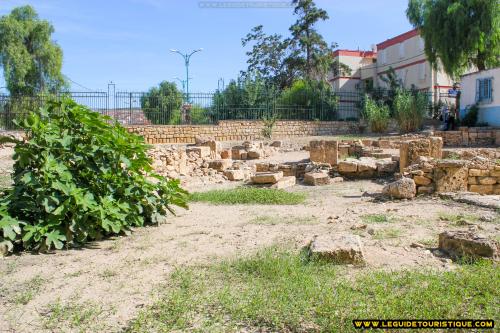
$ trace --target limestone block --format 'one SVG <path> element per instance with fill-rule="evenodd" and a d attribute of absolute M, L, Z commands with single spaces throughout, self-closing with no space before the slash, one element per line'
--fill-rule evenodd
<path fill-rule="evenodd" d="M 246 151 L 244 147 L 238 146 L 234 146 L 236 147 L 232 147 L 231 151 L 232 159 L 239 160 L 237 159 L 242 159 L 241 156 L 242 154 L 246 154 Z"/>
<path fill-rule="evenodd" d="M 388 184 L 383 188 L 382 193 L 387 196 L 394 198 L 401 199 L 410 199 L 416 196 L 416 185 L 413 179 L 409 178 L 403 178 Z"/>
<path fill-rule="evenodd" d="M 468 177 L 468 169 L 465 167 L 439 167 L 435 166 L 433 178 L 436 186 L 436 192 L 440 193 L 447 192 L 456 192 L 467 191 Z"/>
<path fill-rule="evenodd" d="M 431 184 L 432 180 L 426 177 L 422 176 L 414 176 L 413 179 L 414 180 L 416 185 L 422 186 L 426 186 L 430 184 Z"/>
<path fill-rule="evenodd" d="M 477 185 L 479 184 L 478 181 L 477 177 L 468 177 L 468 184 L 471 185 Z"/>
<path fill-rule="evenodd" d="M 228 149 L 225 149 L 220 152 L 220 154 L 222 159 L 231 159 L 232 157 L 231 151 L 232 153 L 232 151 Z"/>
<path fill-rule="evenodd" d="M 265 172 L 269 171 L 269 163 L 256 163 L 255 165 L 257 173 L 258 172 Z"/>
<path fill-rule="evenodd" d="M 498 177 L 496 178 L 500 177 L 500 170 L 490 170 L 490 173 L 489 173 L 491 177 Z"/>
<path fill-rule="evenodd" d="M 398 163 L 397 161 L 387 160 L 378 160 L 376 163 L 378 173 L 381 174 L 392 174 L 396 172 L 397 171 Z"/>
<path fill-rule="evenodd" d="M 469 185 L 468 188 L 469 191 L 472 192 L 487 195 L 493 194 L 494 192 L 494 185 Z"/>
<path fill-rule="evenodd" d="M 309 172 L 304 175 L 304 183 L 308 185 L 315 186 L 319 186 L 328 185 L 330 182 L 330 178 L 327 173 L 319 172 Z"/>
<path fill-rule="evenodd" d="M 221 159 L 219 160 L 215 160 L 209 161 L 209 168 L 219 171 L 223 171 L 231 167 L 232 165 L 232 160 L 225 159 Z"/>
<path fill-rule="evenodd" d="M 417 194 L 432 194 L 435 190 L 436 189 L 432 186 L 418 186 L 417 190 Z"/>
<path fill-rule="evenodd" d="M 278 171 L 282 171 L 284 176 L 284 177 L 295 176 L 296 176 L 296 170 L 294 166 L 295 165 L 285 164 L 280 164 L 278 167 Z"/>
<path fill-rule="evenodd" d="M 308 248 L 310 257 L 314 259 L 325 260 L 337 264 L 345 264 L 364 265 L 365 261 L 361 239 L 355 235 L 322 235 L 320 236 L 316 236 L 310 243 Z"/>
<path fill-rule="evenodd" d="M 493 185 L 497 183 L 497 179 L 494 177 L 478 177 L 478 180 L 479 184 L 484 185 Z"/>
<path fill-rule="evenodd" d="M 279 171 L 277 172 L 267 172 L 257 173 L 253 176 L 251 177 L 251 181 L 255 184 L 274 184 L 278 182 L 279 180 L 283 178 L 283 172 Z"/>
<path fill-rule="evenodd" d="M 230 181 L 235 181 L 244 180 L 245 178 L 245 171 L 243 170 L 226 170 L 225 169 L 224 174 Z"/>
<path fill-rule="evenodd" d="M 369 158 L 365 158 L 361 157 L 358 163 L 357 170 L 358 173 L 362 173 L 366 175 L 373 175 L 377 169 L 377 162 L 375 159 Z"/>
<path fill-rule="evenodd" d="M 338 164 L 338 172 L 341 173 L 354 173 L 356 172 L 358 167 L 358 163 L 355 161 L 348 160 L 344 161 L 340 161 Z"/>
<path fill-rule="evenodd" d="M 278 141 L 273 141 L 270 145 L 271 147 L 275 147 L 278 148 L 282 147 L 283 143 L 282 141 L 276 140 Z"/>
<path fill-rule="evenodd" d="M 196 146 L 194 147 L 190 147 L 186 148 L 186 153 L 188 154 L 193 153 L 197 154 L 200 158 L 206 158 L 210 157 L 211 150 L 210 147 L 204 146 Z"/>
<path fill-rule="evenodd" d="M 247 159 L 260 159 L 262 155 L 263 155 L 261 150 L 257 149 L 254 149 L 247 151 Z"/>
<path fill-rule="evenodd" d="M 498 242 L 487 238 L 483 236 L 475 234 L 471 232 L 463 231 L 447 231 L 439 234 L 439 249 L 440 249 L 455 257 L 471 257 L 498 258 L 500 254 L 500 246 Z"/>
<path fill-rule="evenodd" d="M 489 176 L 490 172 L 489 170 L 471 169 L 469 169 L 468 175 L 472 177 L 487 176 Z"/>
<path fill-rule="evenodd" d="M 279 189 L 283 189 L 291 187 L 296 185 L 296 177 L 294 176 L 285 176 L 279 180 L 278 181 L 278 182 L 272 185 L 271 188 Z"/>

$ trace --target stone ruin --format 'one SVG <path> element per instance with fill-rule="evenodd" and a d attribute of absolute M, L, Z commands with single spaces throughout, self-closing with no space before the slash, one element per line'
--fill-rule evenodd
<path fill-rule="evenodd" d="M 153 158 L 155 171 L 169 178 L 190 177 L 200 178 L 203 182 L 244 181 L 257 185 L 281 188 L 292 186 L 301 178 L 306 185 L 317 186 L 326 185 L 347 179 L 406 178 L 414 182 L 415 195 L 450 192 L 473 192 L 483 194 L 500 194 L 500 151 L 488 149 L 448 151 L 443 149 L 443 141 L 441 137 L 425 136 L 409 136 L 391 140 L 384 139 L 374 140 L 313 140 L 304 148 L 309 151 L 310 159 L 296 162 L 279 163 L 265 162 L 249 163 L 250 160 L 266 159 L 282 148 L 283 143 L 279 140 L 271 143 L 245 141 L 241 144 L 227 148 L 221 148 L 218 142 L 209 138 L 197 138 L 195 144 L 186 147 L 164 146 L 155 146 L 149 153 Z M 397 184 L 384 191 L 391 197 L 407 198 L 411 196 L 408 184 Z"/>

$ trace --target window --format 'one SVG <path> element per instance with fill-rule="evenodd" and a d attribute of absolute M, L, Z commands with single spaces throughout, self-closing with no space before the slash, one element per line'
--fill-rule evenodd
<path fill-rule="evenodd" d="M 403 42 L 399 44 L 399 56 L 400 58 L 404 58 L 405 54 L 405 43 Z"/>
<path fill-rule="evenodd" d="M 426 79 L 426 63 L 420 63 L 418 66 L 418 70 L 419 80 L 423 80 L 422 81 Z"/>
<path fill-rule="evenodd" d="M 493 78 L 485 78 L 483 79 L 477 79 L 476 82 L 476 102 L 489 103 L 491 103 L 493 98 L 492 91 L 493 90 L 492 85 Z"/>

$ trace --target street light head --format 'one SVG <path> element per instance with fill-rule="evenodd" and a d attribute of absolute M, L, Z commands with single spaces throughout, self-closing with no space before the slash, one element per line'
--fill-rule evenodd
<path fill-rule="evenodd" d="M 200 48 L 195 51 L 201 52 L 199 51 L 203 51 L 203 48 Z"/>
<path fill-rule="evenodd" d="M 170 49 L 171 52 L 180 52 L 176 49 Z"/>

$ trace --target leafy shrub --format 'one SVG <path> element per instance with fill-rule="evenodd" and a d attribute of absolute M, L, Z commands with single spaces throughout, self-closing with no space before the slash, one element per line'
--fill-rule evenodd
<path fill-rule="evenodd" d="M 394 116 L 396 119 L 402 132 L 406 133 L 415 131 L 421 128 L 427 111 L 428 99 L 426 95 L 420 92 L 414 91 L 409 91 L 398 89 L 395 97 L 393 106 L 394 108 Z"/>
<path fill-rule="evenodd" d="M 277 120 L 277 116 L 273 116 L 275 115 L 271 116 L 265 116 L 262 118 L 263 124 L 264 126 L 262 130 L 262 134 L 265 138 L 270 139 L 272 138 L 272 135 L 275 124 Z"/>
<path fill-rule="evenodd" d="M 190 123 L 193 124 L 209 124 L 213 123 L 211 116 L 211 110 L 208 108 L 204 108 L 198 105 L 192 105 L 189 111 Z M 171 125 L 177 125 L 182 124 L 181 115 L 181 110 L 176 108 L 171 114 L 168 124 Z"/>
<path fill-rule="evenodd" d="M 330 85 L 322 81 L 312 80 L 297 80 L 288 88 L 283 91 L 277 101 L 276 106 L 281 119 L 312 119 L 316 118 L 324 121 L 336 119 L 336 111 L 338 104 L 338 98 L 334 93 Z"/>
<path fill-rule="evenodd" d="M 465 115 L 461 120 L 461 124 L 462 126 L 473 127 L 477 125 L 479 108 L 476 104 L 470 107 Z"/>
<path fill-rule="evenodd" d="M 117 123 L 112 124 L 110 118 L 102 116 L 68 99 L 58 102 L 50 102 L 47 107 L 29 115 L 20 125 L 27 133 L 28 139 L 24 142 L 16 142 L 14 160 L 13 187 L 4 191 L 0 199 L 0 242 L 12 249 L 14 244 L 22 245 L 25 249 L 46 250 L 54 247 L 60 249 L 64 243 L 71 245 L 99 239 L 108 235 L 129 232 L 131 228 L 156 222 L 160 216 L 172 211 L 171 205 L 186 207 L 186 192 L 180 188 L 177 180 L 166 181 L 152 172 L 151 162 L 147 155 L 147 148 L 141 137 L 131 134 Z"/>
<path fill-rule="evenodd" d="M 384 132 L 387 130 L 388 124 L 390 118 L 390 114 L 389 107 L 385 105 L 380 102 L 375 101 L 367 95 L 366 95 L 364 99 L 363 112 L 363 116 L 368 122 L 372 131 L 378 133 Z"/>

